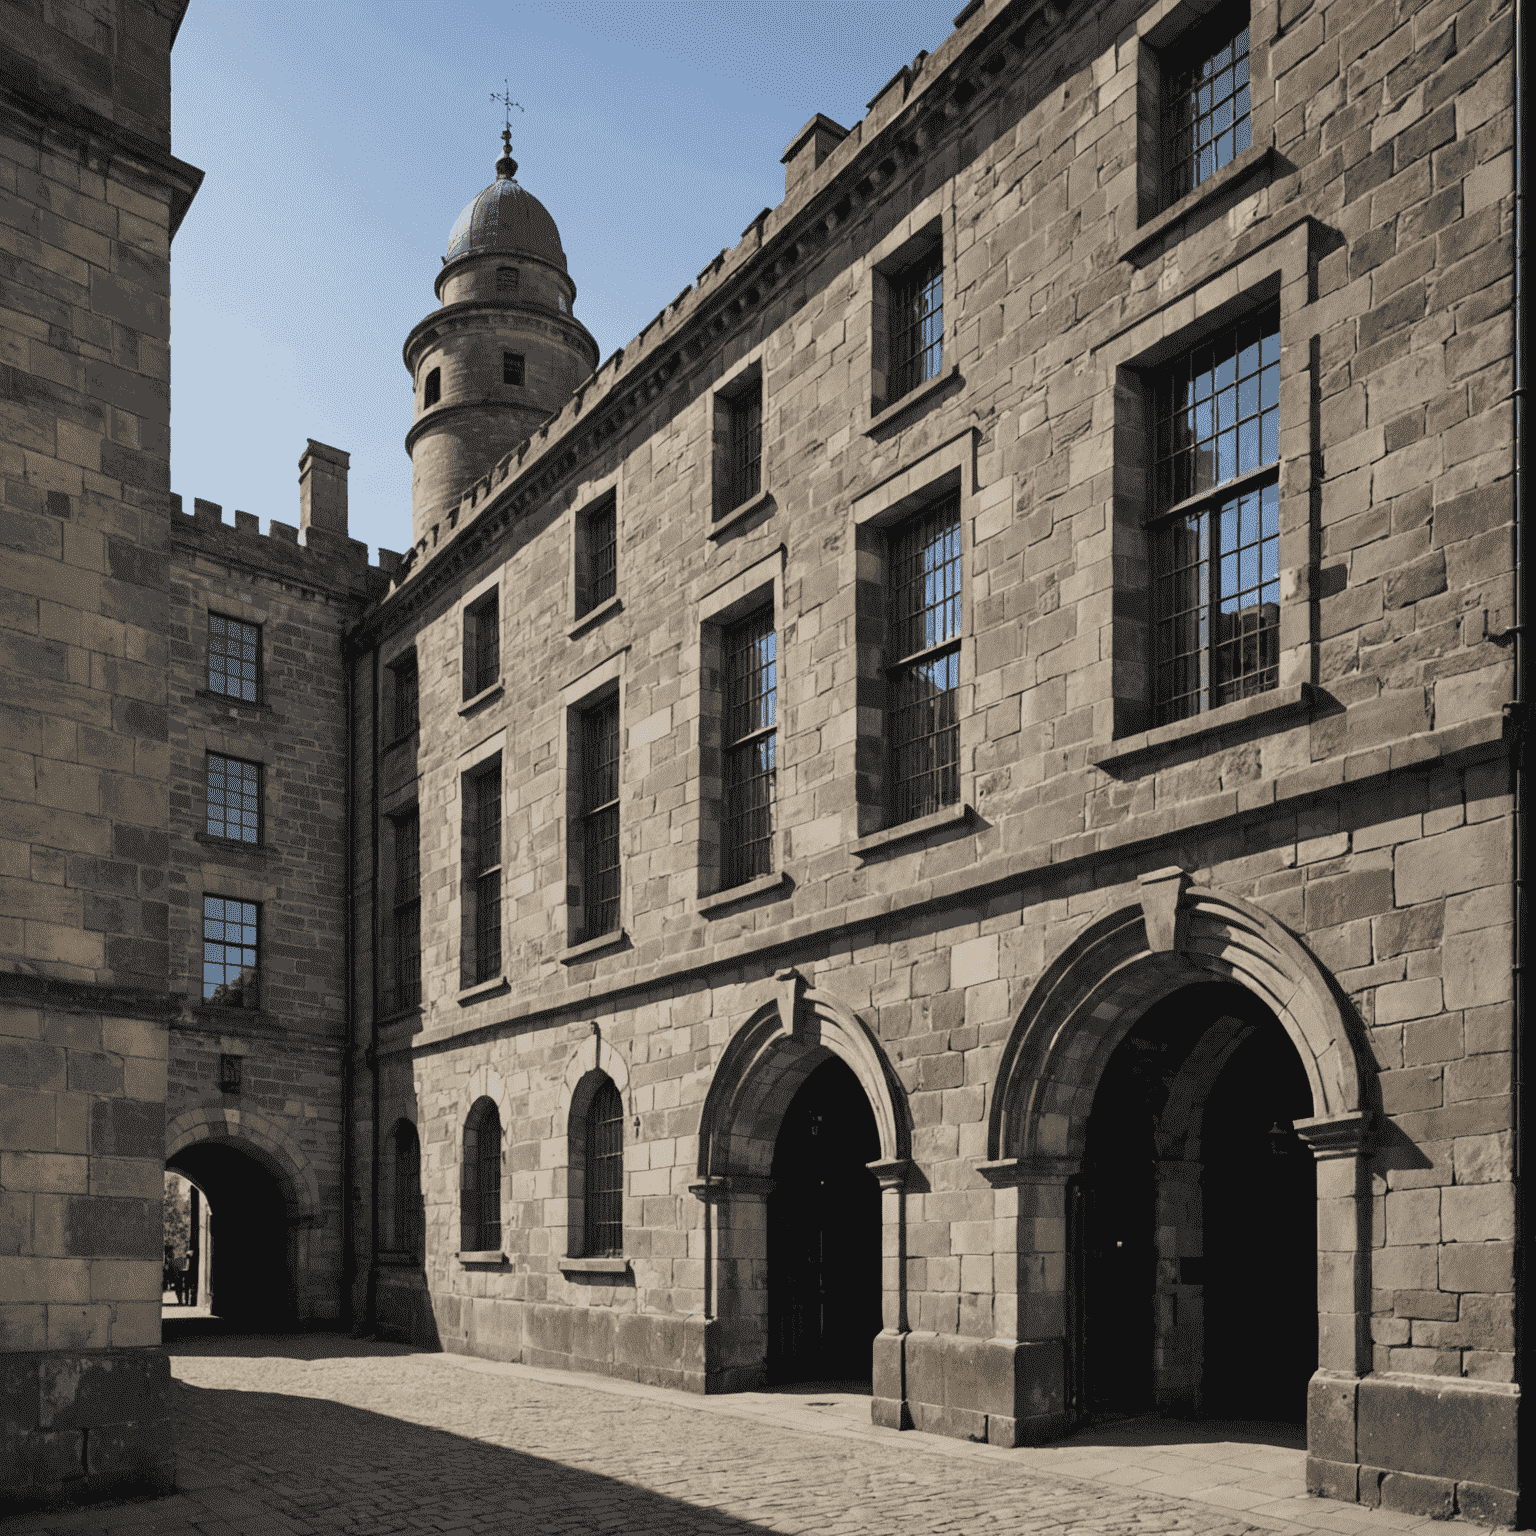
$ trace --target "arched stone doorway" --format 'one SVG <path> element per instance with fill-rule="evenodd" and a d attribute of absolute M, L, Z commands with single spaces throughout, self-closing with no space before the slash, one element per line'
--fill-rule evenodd
<path fill-rule="evenodd" d="M 1317 1365 L 1316 1176 L 1312 1157 L 1292 1128 L 1313 1109 L 1309 1085 L 1294 1048 L 1269 1009 L 1239 985 L 1197 982 L 1171 992 L 1133 1024 L 1105 1064 L 1086 1131 L 1081 1171 L 1068 1185 L 1072 1339 L 1069 1407 L 1080 1417 L 1134 1415 L 1155 1409 L 1187 1416 L 1303 1421 L 1307 1383 Z"/>
<path fill-rule="evenodd" d="M 731 1039 L 714 1073 L 701 1118 L 697 1183 L 690 1187 L 705 1205 L 706 1324 L 703 1343 L 705 1391 L 745 1390 L 813 1368 L 873 1378 L 874 1418 L 898 1428 L 902 1421 L 902 1337 L 907 1329 L 904 1280 L 905 1228 L 904 1186 L 910 1159 L 910 1117 L 901 1085 L 872 1031 L 830 994 L 807 987 L 797 972 L 785 971 L 776 978 L 775 995 Z M 832 1161 L 836 1182 L 857 1190 L 856 1165 L 862 1154 L 866 1181 L 879 1191 L 878 1321 L 868 1302 L 868 1268 L 858 1266 L 840 1279 L 832 1304 L 838 1321 L 863 1317 L 879 1329 L 871 1345 L 850 1347 L 847 1359 L 829 1361 L 824 1351 L 799 1352 L 786 1332 L 786 1273 L 809 1240 L 804 1224 L 774 1221 L 770 1209 L 776 1175 L 803 1185 L 825 1161 L 806 1149 L 814 1119 L 837 1105 L 846 1109 L 855 1094 L 868 1120 L 845 1137 Z M 813 1230 L 826 1230 L 819 1215 Z"/>
<path fill-rule="evenodd" d="M 1174 868 L 1141 877 L 1141 901 L 1100 918 L 1072 938 L 1037 981 L 1004 1050 L 988 1119 L 988 1159 L 979 1169 L 994 1186 L 996 1231 L 1015 1246 L 998 1251 L 996 1312 L 1000 1342 L 1019 1344 L 1016 1395 L 1028 1414 L 996 1424 L 999 1443 L 1035 1442 L 1062 1433 L 1092 1408 L 1092 1357 L 1080 1270 L 1092 1219 L 1079 1203 L 1099 1092 L 1118 1094 L 1113 1059 L 1127 1037 L 1164 999 L 1189 987 L 1219 983 L 1235 989 L 1215 1016 L 1204 1016 L 1167 1083 L 1158 1123 L 1143 1126 L 1139 1168 L 1142 1254 L 1155 1268 L 1153 1363 L 1138 1384 L 1142 1398 L 1182 1411 L 1199 1407 L 1205 1387 L 1203 1346 L 1197 1370 L 1189 1357 L 1187 1333 L 1205 1256 L 1191 1234 L 1204 1228 L 1196 1152 L 1208 1104 L 1228 1058 L 1235 1069 L 1248 1030 L 1219 1024 L 1223 1016 L 1265 1031 L 1270 1050 L 1283 1035 L 1291 1062 L 1304 1078 L 1311 1110 L 1293 1128 L 1316 1161 L 1317 1366 L 1325 1374 L 1353 1378 L 1370 1370 L 1370 1193 L 1362 1154 L 1371 1111 L 1364 1094 L 1374 1082 L 1362 1027 L 1325 971 L 1285 927 L 1251 902 L 1193 886 L 1187 874 Z M 1261 1320 L 1248 1325 L 1249 1361 L 1265 1337 Z M 1243 1135 L 1267 1135 L 1270 1128 L 1245 1122 Z M 1122 1211 L 1136 1209 L 1136 1193 L 1129 1190 Z M 1184 1308 L 1182 1325 L 1174 1323 L 1175 1297 Z M 1234 1134 L 1217 1116 L 1211 1132 Z M 1149 1200 L 1154 1229 L 1144 1226 Z"/>
<path fill-rule="evenodd" d="M 166 1167 L 187 1177 L 205 1193 L 210 1209 L 209 1311 L 225 1327 L 240 1331 L 270 1331 L 290 1325 L 294 1317 L 293 1267 L 286 1201 L 276 1176 L 260 1159 L 232 1141 L 204 1140 L 185 1147 L 168 1160 Z"/>
<path fill-rule="evenodd" d="M 267 1331 L 335 1317 L 336 1307 L 325 1218 L 320 1211 L 318 1185 L 312 1168 L 282 1127 L 253 1111 L 196 1109 L 181 1113 L 167 1125 L 166 1167 L 187 1177 L 203 1191 L 211 1208 L 209 1298 L 217 1326 L 238 1331 Z"/>
<path fill-rule="evenodd" d="M 817 1380 L 863 1381 L 870 1378 L 873 1343 L 882 1326 L 880 1263 L 880 1188 L 868 1165 L 879 1160 L 879 1139 L 874 1116 L 851 1069 L 831 1055 L 805 1079 L 786 1110 L 776 1139 L 767 1209 L 769 1320 L 768 1376 L 775 1383 Z"/>

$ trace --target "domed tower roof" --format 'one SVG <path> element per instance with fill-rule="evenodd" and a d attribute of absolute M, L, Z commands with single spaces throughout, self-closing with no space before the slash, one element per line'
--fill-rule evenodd
<path fill-rule="evenodd" d="M 451 232 L 445 264 L 464 256 L 501 253 L 533 255 L 567 271 L 566 259 L 555 222 L 544 206 L 513 179 L 518 166 L 510 153 L 510 133 L 503 132 L 504 154 L 496 163 L 497 180 L 477 195 L 460 215 Z"/>

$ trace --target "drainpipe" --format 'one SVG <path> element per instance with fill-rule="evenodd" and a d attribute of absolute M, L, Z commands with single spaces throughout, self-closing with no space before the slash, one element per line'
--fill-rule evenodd
<path fill-rule="evenodd" d="M 377 1288 L 379 1244 L 379 1189 L 380 1143 L 379 1018 L 379 826 L 381 735 L 379 716 L 380 694 L 379 648 L 376 640 L 371 649 L 370 735 L 372 768 L 370 818 L 371 875 L 370 880 L 370 1045 L 367 1055 L 371 1081 L 370 1253 L 366 1293 L 366 1331 L 371 1334 L 377 1333 Z"/>
<path fill-rule="evenodd" d="M 342 1321 L 349 1328 L 352 1322 L 352 1288 L 355 1271 L 354 1235 L 352 1215 L 351 1183 L 354 1164 L 352 1145 L 354 1125 L 352 1101 L 354 1077 L 351 1046 L 354 1033 L 353 936 L 353 905 L 354 891 L 351 834 L 353 810 L 353 772 L 354 752 L 352 667 L 346 660 L 345 634 L 343 638 L 345 733 L 346 750 L 344 804 L 346 831 L 343 842 L 345 866 L 344 931 L 344 1031 L 342 1055 L 342 1144 L 341 1152 L 342 1288 Z"/>
<path fill-rule="evenodd" d="M 1529 794 L 1527 750 L 1529 666 L 1525 651 L 1525 615 L 1528 609 L 1527 451 L 1528 413 L 1525 408 L 1527 340 L 1525 218 L 1527 162 L 1527 40 L 1523 4 L 1514 5 L 1515 164 L 1514 169 L 1515 266 L 1514 271 L 1515 347 L 1513 407 L 1514 419 L 1515 580 L 1513 626 L 1515 676 L 1511 726 L 1513 781 L 1513 1040 L 1514 1044 L 1516 1225 L 1515 1255 L 1517 1374 L 1524 1395 L 1532 1389 L 1532 1378 L 1527 1370 L 1533 1314 L 1530 1287 L 1536 1279 L 1536 1265 L 1527 1262 L 1528 1245 L 1536 1235 L 1536 1182 L 1527 1154 L 1530 1119 L 1524 984 L 1528 909 L 1526 897 L 1526 814 Z M 1532 1410 L 1522 1405 L 1517 1452 L 1522 1526 L 1530 1524 L 1536 1504 L 1536 1427 L 1525 1418 Z"/>

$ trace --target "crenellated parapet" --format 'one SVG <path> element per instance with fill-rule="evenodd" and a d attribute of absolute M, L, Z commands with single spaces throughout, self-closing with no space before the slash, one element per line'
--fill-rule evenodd
<path fill-rule="evenodd" d="M 224 520 L 222 505 L 196 497 L 190 514 L 183 510 L 183 497 L 170 492 L 172 547 L 205 556 L 268 578 L 324 590 L 333 595 L 364 603 L 380 600 L 389 590 L 391 578 L 403 559 L 397 552 L 380 548 L 378 563 L 370 563 L 367 544 L 313 524 L 303 531 L 292 525 L 271 518 L 266 535 L 260 532 L 258 515 L 236 509 L 232 526 Z"/>

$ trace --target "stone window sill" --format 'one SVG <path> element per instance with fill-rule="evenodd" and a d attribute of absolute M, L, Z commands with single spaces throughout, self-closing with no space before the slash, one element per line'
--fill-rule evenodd
<path fill-rule="evenodd" d="M 461 1251 L 455 1255 L 463 1267 L 474 1265 L 503 1265 L 509 1262 L 508 1256 L 503 1252 L 492 1250 L 484 1251 Z"/>
<path fill-rule="evenodd" d="M 238 699 L 230 695 L 207 689 L 195 690 L 194 697 L 224 708 L 235 714 L 248 713 L 259 717 L 271 714 L 271 706 L 263 700 L 249 701 Z"/>
<path fill-rule="evenodd" d="M 463 702 L 458 710 L 459 716 L 466 716 L 476 711 L 485 704 L 502 695 L 504 688 L 504 681 L 500 679 Z"/>
<path fill-rule="evenodd" d="M 424 1013 L 423 1005 L 417 1004 L 405 1008 L 395 1009 L 387 1013 L 377 1016 L 374 1022 L 380 1028 L 413 1019 L 419 1019 Z"/>
<path fill-rule="evenodd" d="M 922 817 L 867 835 L 851 844 L 851 851 L 858 857 L 865 858 L 894 846 L 920 838 L 934 831 L 966 823 L 974 813 L 968 804 L 962 802 Z"/>
<path fill-rule="evenodd" d="M 698 913 L 709 916 L 770 892 L 777 892 L 784 896 L 790 895 L 790 884 L 788 875 L 782 871 L 766 875 L 702 898 L 697 902 Z"/>
<path fill-rule="evenodd" d="M 1275 152 L 1271 146 L 1252 146 L 1234 158 L 1232 162 L 1168 208 L 1143 224 L 1131 234 L 1119 252 L 1119 261 L 1132 261 L 1171 230 L 1213 201 L 1230 194 L 1248 180 L 1262 177 L 1267 181 L 1273 179 Z"/>
<path fill-rule="evenodd" d="M 575 638 L 589 628 L 598 625 L 614 614 L 622 610 L 622 600 L 617 594 L 580 616 L 567 630 L 568 638 Z"/>
<path fill-rule="evenodd" d="M 421 1267 L 424 1261 L 421 1256 L 407 1252 L 397 1251 L 380 1251 L 376 1256 L 376 1261 L 380 1266 L 389 1267 Z"/>
<path fill-rule="evenodd" d="M 958 365 L 952 364 L 947 368 L 943 368 L 931 378 L 909 391 L 898 400 L 884 407 L 874 414 L 864 430 L 865 436 L 877 433 L 903 414 L 923 404 L 959 376 Z"/>
<path fill-rule="evenodd" d="M 713 540 L 721 537 L 728 531 L 746 520 L 759 510 L 772 504 L 773 498 L 772 491 L 765 487 L 752 497 L 729 510 L 713 522 L 708 532 L 708 537 Z"/>
<path fill-rule="evenodd" d="M 565 1256 L 557 1260 L 558 1266 L 563 1273 L 628 1274 L 631 1262 L 626 1257 L 591 1257 Z"/>
<path fill-rule="evenodd" d="M 1310 684 L 1302 683 L 1279 688 L 1211 710 L 1196 716 L 1113 741 L 1088 747 L 1087 762 L 1109 772 L 1128 764 L 1250 722 L 1277 724 L 1285 717 L 1310 714 L 1314 706 L 1315 691 Z"/>
<path fill-rule="evenodd" d="M 461 1006 L 465 1006 L 509 990 L 509 982 L 506 976 L 502 975 L 460 990 L 456 995 L 456 1001 Z"/>
<path fill-rule="evenodd" d="M 416 741 L 419 734 L 419 726 L 385 743 L 383 750 L 387 752 Z"/>
<path fill-rule="evenodd" d="M 215 849 L 251 856 L 264 861 L 268 852 L 268 847 L 263 843 L 249 843 L 233 839 L 220 837 L 203 831 L 193 833 L 193 841 Z"/>
<path fill-rule="evenodd" d="M 271 1029 L 277 1026 L 278 1020 L 275 1015 L 259 1008 L 250 1008 L 212 1004 L 200 1001 L 194 1004 L 191 1011 L 195 1021 L 202 1027 L 240 1034 L 243 1026 L 250 1026 L 262 1029 Z"/>
<path fill-rule="evenodd" d="M 597 954 L 620 947 L 627 942 L 627 932 L 621 927 L 610 932 L 568 947 L 557 954 L 558 962 L 566 966 L 579 963 Z"/>

